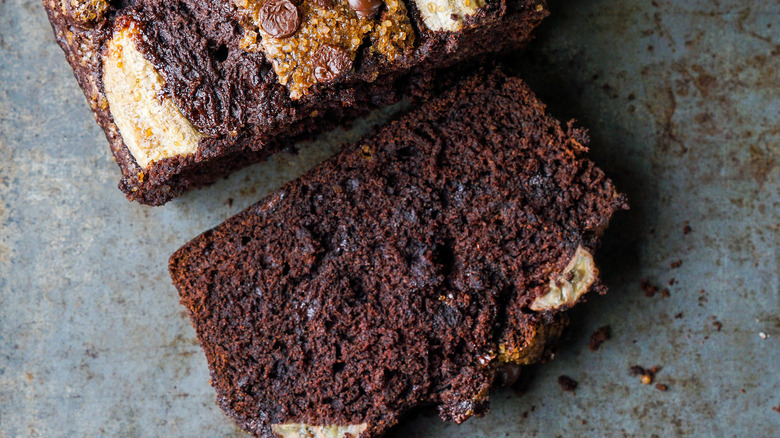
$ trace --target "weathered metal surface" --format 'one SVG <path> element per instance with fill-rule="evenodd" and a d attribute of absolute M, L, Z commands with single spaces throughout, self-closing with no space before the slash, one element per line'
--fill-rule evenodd
<path fill-rule="evenodd" d="M 575 312 L 572 333 L 553 362 L 535 369 L 522 397 L 510 390 L 495 392 L 490 414 L 456 427 L 419 414 L 390 434 L 399 437 L 458 436 L 777 436 L 780 426 L 780 370 L 780 55 L 780 1 L 552 0 L 552 13 L 527 54 L 517 61 L 529 82 L 558 118 L 576 118 L 592 130 L 592 157 L 613 176 L 619 187 L 630 195 L 632 210 L 615 218 L 599 257 L 610 294 L 592 298 Z M 187 240 L 244 208 L 333 153 L 339 141 L 357 134 L 334 133 L 303 147 L 300 156 L 281 155 L 156 209 L 128 203 L 116 188 L 118 173 L 106 143 L 72 77 L 37 0 L 0 1 L 0 436 L 243 436 L 215 405 L 204 359 L 166 272 L 167 256 Z M 642 384 L 627 369 L 632 365 L 663 367 L 654 380 L 668 386 L 666 392 Z M 602 325 L 611 325 L 613 337 L 594 353 L 588 350 L 589 335 Z M 669 291 L 669 298 L 645 296 L 639 286 L 641 278 Z M 560 390 L 557 376 L 566 374 L 580 383 L 574 394 Z"/>

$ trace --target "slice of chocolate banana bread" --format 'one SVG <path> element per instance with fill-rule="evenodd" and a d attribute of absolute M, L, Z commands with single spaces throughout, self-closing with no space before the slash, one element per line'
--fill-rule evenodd
<path fill-rule="evenodd" d="M 160 205 L 193 187 L 207 184 L 235 169 L 243 167 L 299 140 L 352 120 L 359 115 L 411 95 L 422 97 L 442 83 L 450 68 L 490 53 L 519 49 L 530 37 L 531 31 L 548 14 L 544 0 L 43 0 L 57 37 L 99 123 L 103 127 L 123 176 L 120 187 L 129 198 L 145 204 Z"/>
<path fill-rule="evenodd" d="M 557 337 L 562 326 L 561 311 L 573 306 L 588 289 L 602 290 L 592 254 L 613 213 L 628 206 L 602 171 L 584 157 L 588 140 L 585 130 L 560 125 L 520 80 L 497 72 L 470 77 L 448 92 L 365 138 L 255 205 L 191 241 L 171 257 L 169 269 L 205 351 L 220 406 L 246 430 L 258 436 L 309 437 L 380 436 L 407 410 L 421 404 L 437 405 L 441 418 L 458 422 L 485 411 L 489 389 L 499 375 L 518 375 L 510 368 L 540 360 L 548 340 Z"/>

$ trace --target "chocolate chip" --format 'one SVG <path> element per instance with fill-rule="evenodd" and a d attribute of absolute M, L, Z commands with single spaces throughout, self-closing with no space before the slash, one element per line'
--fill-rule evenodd
<path fill-rule="evenodd" d="M 295 5 L 290 0 L 267 0 L 260 9 L 258 15 L 260 25 L 265 32 L 276 38 L 285 38 L 294 34 L 298 28 L 300 23 L 300 19 L 298 11 Z"/>
<path fill-rule="evenodd" d="M 342 49 L 338 47 L 330 45 L 323 45 L 316 50 L 312 56 L 312 61 L 314 68 L 314 72 L 316 79 L 320 82 L 328 82 L 334 80 L 344 72 L 350 68 L 352 63 L 349 54 Z"/>
<path fill-rule="evenodd" d="M 505 364 L 500 367 L 496 372 L 496 382 L 497 386 L 502 387 L 508 387 L 513 385 L 517 381 L 520 376 L 521 370 L 521 366 L 514 364 Z"/>
<path fill-rule="evenodd" d="M 379 9 L 383 5 L 383 0 L 347 0 L 349 7 L 355 11 L 359 17 L 364 18 L 369 18 L 373 16 Z"/>

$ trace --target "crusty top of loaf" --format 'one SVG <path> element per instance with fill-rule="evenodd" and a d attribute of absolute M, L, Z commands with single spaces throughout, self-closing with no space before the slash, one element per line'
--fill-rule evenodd
<path fill-rule="evenodd" d="M 298 139 L 343 123 L 373 108 L 391 103 L 413 90 L 430 89 L 434 81 L 429 70 L 446 67 L 476 55 L 520 46 L 548 11 L 538 0 L 462 0 L 472 6 L 464 8 L 460 1 L 429 0 L 422 14 L 414 0 L 384 0 L 373 15 L 359 16 L 361 6 L 377 0 L 176 0 L 142 0 L 111 2 L 103 0 L 43 0 L 56 35 L 105 133 L 124 176 L 120 187 L 132 200 L 158 205 L 194 186 L 206 184 L 229 170 L 209 163 L 232 154 L 231 167 L 240 167 L 241 153 L 286 147 Z M 296 16 L 298 24 L 291 36 L 275 37 L 262 28 L 264 21 L 270 30 L 287 26 L 276 17 L 280 13 L 289 19 Z M 433 31 L 425 24 L 428 16 L 439 22 L 454 16 L 459 24 L 455 31 Z M 126 92 L 132 88 L 146 88 L 134 94 Z M 447 8 L 458 9 L 448 16 Z"/>

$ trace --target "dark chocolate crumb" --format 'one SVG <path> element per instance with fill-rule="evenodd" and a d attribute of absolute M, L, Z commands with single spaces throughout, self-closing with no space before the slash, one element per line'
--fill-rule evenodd
<path fill-rule="evenodd" d="M 646 296 L 651 298 L 652 297 L 658 292 L 658 287 L 652 285 L 646 278 L 641 280 L 641 282 L 640 286 Z"/>
<path fill-rule="evenodd" d="M 722 323 L 716 320 L 712 324 L 716 329 L 716 331 L 721 331 L 722 327 Z"/>
<path fill-rule="evenodd" d="M 661 391 L 667 391 L 668 387 L 664 384 L 660 383 L 657 383 L 655 386 L 655 388 Z"/>
<path fill-rule="evenodd" d="M 685 235 L 689 234 L 692 230 L 692 229 L 690 225 L 686 223 L 684 226 L 682 231 L 684 235 Z"/>
<path fill-rule="evenodd" d="M 668 283 L 669 286 L 673 286 L 676 282 L 676 280 L 674 277 L 670 279 Z"/>
<path fill-rule="evenodd" d="M 578 385 L 578 382 L 564 375 L 558 377 L 558 383 L 563 390 L 566 391 L 574 392 Z"/>
<path fill-rule="evenodd" d="M 226 203 L 228 207 L 232 207 L 233 205 L 233 198 L 228 198 L 226 202 Z"/>
<path fill-rule="evenodd" d="M 675 320 L 676 319 L 681 319 L 683 316 L 683 312 L 680 312 L 674 315 Z"/>
<path fill-rule="evenodd" d="M 591 336 L 589 346 L 590 351 L 594 351 L 598 350 L 602 343 L 611 338 L 611 327 L 608 325 L 598 328 Z"/>
<path fill-rule="evenodd" d="M 780 405 L 774 407 L 772 407 L 772 410 L 778 413 L 780 413 Z"/>
<path fill-rule="evenodd" d="M 660 294 L 662 298 L 668 298 L 670 295 L 670 293 L 668 289 L 664 288 L 665 289 L 660 290 Z"/>
<path fill-rule="evenodd" d="M 681 266 L 682 264 L 682 260 L 678 259 L 677 261 L 671 263 L 671 268 L 677 268 Z"/>

